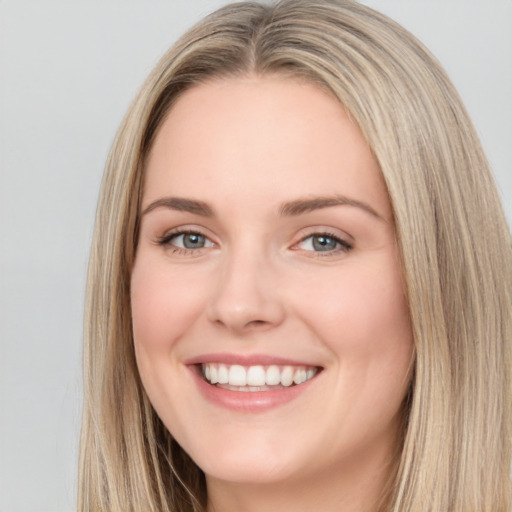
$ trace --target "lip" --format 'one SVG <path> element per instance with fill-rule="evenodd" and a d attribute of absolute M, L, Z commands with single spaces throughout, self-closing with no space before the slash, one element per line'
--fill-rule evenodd
<path fill-rule="evenodd" d="M 227 353 L 208 353 L 185 360 L 184 364 L 188 366 L 206 363 L 223 363 L 231 365 L 251 366 L 258 365 L 266 366 L 273 365 L 284 366 L 288 365 L 295 366 L 312 366 L 319 367 L 319 365 L 314 363 L 279 357 L 260 354 L 253 354 L 243 355 Z"/>
<path fill-rule="evenodd" d="M 201 394 L 208 402 L 221 407 L 238 412 L 251 413 L 263 412 L 286 404 L 297 398 L 309 390 L 322 372 L 320 371 L 311 379 L 299 385 L 267 391 L 258 391 L 244 392 L 228 390 L 211 385 L 203 379 L 199 368 L 201 363 L 215 363 L 238 364 L 243 366 L 264 365 L 319 366 L 310 363 L 278 357 L 263 355 L 206 354 L 186 360 L 185 364 L 191 372 L 193 379 Z"/>

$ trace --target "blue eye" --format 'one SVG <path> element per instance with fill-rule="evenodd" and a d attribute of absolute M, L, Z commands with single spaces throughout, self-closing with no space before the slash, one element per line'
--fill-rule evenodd
<path fill-rule="evenodd" d="M 160 245 L 169 245 L 176 249 L 192 250 L 205 248 L 208 247 L 213 247 L 214 243 L 205 236 L 197 232 L 177 232 L 164 236 L 159 242 Z"/>
<path fill-rule="evenodd" d="M 325 233 L 315 233 L 303 239 L 298 245 L 299 248 L 304 250 L 318 252 L 336 252 L 341 251 L 346 252 L 352 248 L 351 244 L 331 234 Z"/>

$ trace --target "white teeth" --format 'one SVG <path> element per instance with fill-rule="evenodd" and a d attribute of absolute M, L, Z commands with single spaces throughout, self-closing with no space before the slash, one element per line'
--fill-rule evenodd
<path fill-rule="evenodd" d="M 247 384 L 250 386 L 262 386 L 266 384 L 266 373 L 263 366 L 250 366 L 247 372 Z"/>
<path fill-rule="evenodd" d="M 318 370 L 314 367 L 292 366 L 288 365 L 280 367 L 276 365 L 271 365 L 267 367 L 260 365 L 246 367 L 239 365 L 231 365 L 215 363 L 202 364 L 203 374 L 206 380 L 212 384 L 219 384 L 228 389 L 227 386 L 232 387 L 239 391 L 257 391 L 268 390 L 270 386 L 278 386 L 287 387 L 301 384 L 309 380 L 316 375 Z"/>
<path fill-rule="evenodd" d="M 244 367 L 239 365 L 232 365 L 229 370 L 229 384 L 236 386 L 247 386 L 247 373 Z"/>
<path fill-rule="evenodd" d="M 229 381 L 229 373 L 228 369 L 225 365 L 221 364 L 218 368 L 217 379 L 218 377 L 218 383 L 223 384 L 227 384 Z"/>
<path fill-rule="evenodd" d="M 293 382 L 294 370 L 293 368 L 289 366 L 285 366 L 282 371 L 281 374 L 281 384 L 286 387 L 290 386 Z"/>
<path fill-rule="evenodd" d="M 296 384 L 300 384 L 306 381 L 307 379 L 307 374 L 305 369 L 297 369 L 295 373 L 293 378 L 293 382 Z"/>
<path fill-rule="evenodd" d="M 276 385 L 280 384 L 280 372 L 278 366 L 272 365 L 267 368 L 266 375 L 266 384 L 269 385 Z"/>

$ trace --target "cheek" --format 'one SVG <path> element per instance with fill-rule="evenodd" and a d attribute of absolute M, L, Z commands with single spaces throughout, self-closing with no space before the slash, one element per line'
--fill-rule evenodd
<path fill-rule="evenodd" d="M 317 280 L 308 287 L 308 293 L 303 293 L 307 310 L 311 312 L 309 316 L 318 319 L 317 323 L 333 334 L 329 338 L 350 339 L 358 346 L 363 342 L 371 342 L 370 335 L 372 339 L 383 338 L 385 333 L 390 334 L 394 332 L 401 337 L 405 334 L 408 339 L 411 332 L 407 302 L 402 289 L 400 275 L 393 271 L 385 272 L 381 269 L 391 268 L 384 266 L 373 268 L 361 265 L 343 269 L 327 281 Z"/>
<path fill-rule="evenodd" d="M 336 361 L 332 386 L 333 392 L 332 415 L 340 415 L 344 421 L 333 420 L 333 424 L 343 424 L 344 431 L 364 440 L 372 438 L 376 430 L 383 431 L 390 425 L 394 425 L 408 388 L 413 354 L 413 339 L 407 302 L 404 295 L 400 275 L 392 266 L 378 265 L 374 266 L 353 266 L 337 278 L 337 286 L 327 286 L 308 297 L 308 315 L 316 330 Z M 337 397 L 344 397 L 339 405 Z M 385 267 L 389 272 L 382 272 Z"/>
<path fill-rule="evenodd" d="M 142 255 L 136 262 L 132 273 L 131 284 L 131 306 L 134 338 L 136 346 L 141 344 L 148 350 L 169 349 L 189 328 L 193 321 L 204 307 L 202 287 L 205 281 L 185 271 L 172 273 L 160 263 L 148 260 Z"/>
<path fill-rule="evenodd" d="M 205 276 L 196 276 L 185 269 L 171 272 L 165 260 L 154 258 L 140 250 L 133 269 L 131 279 L 131 306 L 134 346 L 138 370 L 146 392 L 155 409 L 166 424 L 171 424 L 170 419 L 174 418 L 186 405 L 184 393 L 177 392 L 184 381 L 184 370 L 179 358 L 180 340 L 193 329 L 198 316 L 204 309 L 203 301 Z"/>
<path fill-rule="evenodd" d="M 340 268 L 339 273 L 327 281 L 318 280 L 309 287 L 310 292 L 303 295 L 302 316 L 319 335 L 342 367 L 342 374 L 361 388 L 368 386 L 372 387 L 380 380 L 393 386 L 402 387 L 408 373 L 413 351 L 412 331 L 408 306 L 397 265 L 386 259 L 376 259 L 375 262 L 364 262 Z"/>

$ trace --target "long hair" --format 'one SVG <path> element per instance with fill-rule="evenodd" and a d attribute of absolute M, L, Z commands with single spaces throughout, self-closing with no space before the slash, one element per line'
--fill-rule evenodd
<path fill-rule="evenodd" d="M 334 93 L 363 133 L 380 166 L 393 208 L 397 242 L 413 328 L 415 362 L 395 475 L 386 500 L 387 512 L 504 512 L 510 510 L 510 398 L 512 254 L 510 235 L 485 156 L 464 107 L 445 73 L 427 50 L 399 25 L 380 14 L 351 0 L 283 0 L 271 5 L 249 2 L 229 5 L 204 19 L 176 43 L 156 66 L 130 108 L 117 135 L 108 160 L 100 196 L 89 268 L 86 306 L 84 367 L 85 393 L 80 460 L 79 511 L 198 512 L 205 509 L 205 476 L 175 441 L 154 412 L 141 384 L 135 361 L 130 311 L 130 276 L 136 250 L 145 159 L 162 120 L 183 91 L 216 77 L 277 74 L 305 79 Z"/>

